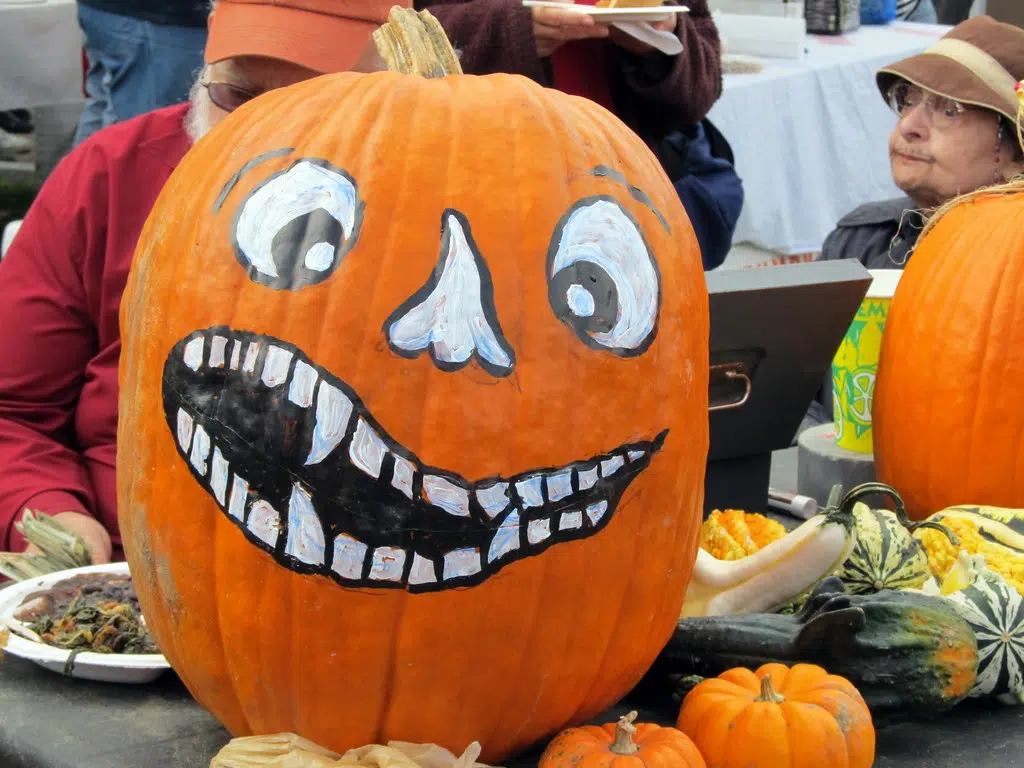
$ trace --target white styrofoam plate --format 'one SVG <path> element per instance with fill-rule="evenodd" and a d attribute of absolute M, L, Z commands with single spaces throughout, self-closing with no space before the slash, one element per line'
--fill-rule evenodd
<path fill-rule="evenodd" d="M 2 650 L 12 655 L 29 660 L 47 669 L 63 674 L 71 651 L 58 648 L 24 638 L 8 628 L 17 623 L 14 616 L 24 599 L 33 593 L 48 588 L 61 581 L 80 574 L 106 573 L 115 576 L 128 576 L 129 572 L 127 563 L 116 563 L 65 570 L 21 582 L 0 590 L 0 629 L 8 629 L 9 633 L 6 645 Z M 145 683 L 154 680 L 170 667 L 163 654 L 110 654 L 84 652 L 77 654 L 69 676 L 76 678 L 119 683 Z"/>
<path fill-rule="evenodd" d="M 562 2 L 552 2 L 548 0 L 523 0 L 523 6 L 527 7 L 554 8 L 581 13 L 592 16 L 595 20 L 603 23 L 626 22 L 652 22 L 661 21 L 671 18 L 674 14 L 690 12 L 687 6 L 674 6 L 668 5 L 652 7 L 630 8 L 598 8 L 594 6 Z"/>

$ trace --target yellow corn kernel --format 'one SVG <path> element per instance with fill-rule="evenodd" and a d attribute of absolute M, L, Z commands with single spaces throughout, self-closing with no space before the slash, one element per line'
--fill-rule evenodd
<path fill-rule="evenodd" d="M 758 551 L 772 541 L 783 537 L 787 530 L 779 523 L 761 515 L 728 509 L 724 511 L 714 510 L 703 524 L 701 534 L 701 547 L 720 560 L 738 560 Z"/>

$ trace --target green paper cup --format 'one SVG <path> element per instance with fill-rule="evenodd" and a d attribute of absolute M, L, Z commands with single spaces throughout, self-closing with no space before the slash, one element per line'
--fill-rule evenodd
<path fill-rule="evenodd" d="M 903 271 L 894 269 L 869 270 L 874 279 L 834 358 L 832 367 L 834 416 L 837 446 L 855 452 L 869 454 L 873 452 L 871 411 L 882 337 L 891 301 Z"/>

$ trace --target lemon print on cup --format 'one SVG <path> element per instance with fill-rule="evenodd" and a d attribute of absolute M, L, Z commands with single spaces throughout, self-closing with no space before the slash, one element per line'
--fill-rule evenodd
<path fill-rule="evenodd" d="M 834 416 L 837 443 L 840 447 L 860 453 L 873 453 L 871 407 L 883 332 L 891 301 L 902 272 L 898 270 L 870 270 L 874 279 L 834 358 L 832 367 Z"/>

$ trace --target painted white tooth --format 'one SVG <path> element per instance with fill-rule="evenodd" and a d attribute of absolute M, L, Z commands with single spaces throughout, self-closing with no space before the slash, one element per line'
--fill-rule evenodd
<path fill-rule="evenodd" d="M 542 476 L 534 476 L 516 483 L 516 490 L 525 507 L 540 507 L 544 503 L 542 487 Z"/>
<path fill-rule="evenodd" d="M 436 583 L 437 579 L 435 564 L 431 560 L 422 557 L 418 554 L 414 553 L 413 560 L 408 580 L 408 584 L 413 585 L 432 583 Z"/>
<path fill-rule="evenodd" d="M 190 458 L 190 462 L 201 476 L 205 476 L 207 471 L 207 460 L 211 446 L 211 442 L 208 434 L 201 425 L 196 425 Z"/>
<path fill-rule="evenodd" d="M 486 487 L 478 487 L 475 492 L 477 500 L 481 507 L 489 518 L 493 519 L 507 508 L 510 503 L 507 492 L 508 490 L 508 484 L 503 482 L 499 482 Z"/>
<path fill-rule="evenodd" d="M 559 521 L 559 530 L 561 531 L 578 529 L 582 527 L 582 512 L 579 511 L 563 512 Z"/>
<path fill-rule="evenodd" d="M 391 482 L 392 486 L 401 491 L 406 495 L 408 499 L 412 500 L 413 496 L 412 486 L 415 472 L 415 466 L 408 460 L 398 454 L 394 454 L 394 464 L 392 481 Z"/>
<path fill-rule="evenodd" d="M 587 506 L 586 513 L 592 524 L 596 526 L 608 509 L 608 502 L 603 500 L 601 501 Z"/>
<path fill-rule="evenodd" d="M 210 476 L 210 486 L 219 504 L 223 507 L 225 504 L 228 473 L 229 466 L 219 447 L 214 447 Z"/>
<path fill-rule="evenodd" d="M 289 367 L 294 353 L 271 344 L 268 349 L 264 364 L 261 379 L 265 386 L 272 388 L 284 383 L 287 379 Z"/>
<path fill-rule="evenodd" d="M 470 517 L 468 490 L 457 485 L 444 477 L 435 475 L 423 475 L 423 492 L 427 501 L 453 515 L 460 517 Z"/>
<path fill-rule="evenodd" d="M 406 552 L 403 548 L 385 547 L 377 547 L 373 552 L 369 578 L 378 581 L 400 581 L 406 558 Z"/>
<path fill-rule="evenodd" d="M 592 488 L 596 483 L 598 479 L 598 470 L 596 466 L 586 469 L 578 469 L 579 486 L 579 490 L 582 491 Z"/>
<path fill-rule="evenodd" d="M 616 455 L 608 459 L 601 461 L 601 471 L 602 477 L 607 478 L 611 476 L 621 468 L 625 463 L 624 458 L 620 455 Z"/>
<path fill-rule="evenodd" d="M 246 352 L 245 358 L 242 367 L 243 372 L 251 374 L 254 373 L 260 346 L 259 342 L 250 342 Z"/>
<path fill-rule="evenodd" d="M 628 450 L 628 458 L 630 462 L 634 462 L 642 458 L 646 455 L 646 452 L 641 450 Z"/>
<path fill-rule="evenodd" d="M 310 565 L 319 566 L 324 564 L 325 552 L 325 542 L 323 529 L 315 510 L 311 497 L 299 484 L 294 482 L 288 508 L 288 531 L 285 552 L 296 559 Z"/>
<path fill-rule="evenodd" d="M 290 401 L 302 407 L 308 407 L 312 404 L 314 391 L 318 376 L 314 368 L 302 360 L 298 360 L 292 375 L 288 396 Z"/>
<path fill-rule="evenodd" d="M 192 339 L 185 345 L 183 357 L 184 363 L 195 372 L 201 366 L 204 352 L 204 338 L 200 336 Z"/>
<path fill-rule="evenodd" d="M 543 519 L 541 520 L 533 520 L 528 523 L 527 537 L 530 544 L 536 544 L 542 542 L 550 536 L 550 519 Z"/>
<path fill-rule="evenodd" d="M 180 407 L 177 414 L 177 437 L 179 445 L 183 452 L 188 452 L 191 445 L 192 433 L 194 422 L 193 417 L 182 409 Z"/>
<path fill-rule="evenodd" d="M 480 551 L 476 548 L 466 548 L 450 551 L 444 555 L 443 578 L 446 580 L 473 575 L 479 573 L 481 569 Z"/>
<path fill-rule="evenodd" d="M 518 511 L 512 511 L 505 519 L 494 534 L 490 544 L 487 557 L 488 563 L 492 563 L 520 547 L 520 519 Z"/>
<path fill-rule="evenodd" d="M 328 456 L 345 436 L 353 407 L 349 398 L 339 390 L 325 381 L 321 381 L 318 390 L 316 413 L 316 422 L 310 452 L 305 462 L 307 466 L 318 463 Z"/>
<path fill-rule="evenodd" d="M 236 473 L 233 478 L 232 483 L 232 487 L 228 509 L 228 513 L 239 521 L 244 521 L 245 510 L 249 487 L 247 481 Z"/>
<path fill-rule="evenodd" d="M 360 418 L 357 424 L 356 430 L 349 449 L 350 458 L 353 464 L 375 479 L 379 479 L 383 459 L 388 450 L 386 445 L 376 432 L 364 419 Z"/>
<path fill-rule="evenodd" d="M 332 569 L 343 578 L 351 580 L 361 580 L 367 549 L 367 545 L 347 534 L 342 533 L 335 537 L 334 541 Z"/>
<path fill-rule="evenodd" d="M 557 501 L 567 497 L 572 494 L 571 482 L 572 472 L 570 468 L 547 476 L 547 493 L 549 501 Z"/>
<path fill-rule="evenodd" d="M 251 533 L 271 547 L 275 547 L 280 531 L 280 514 L 266 500 L 256 499 L 251 506 L 246 526 Z"/>
<path fill-rule="evenodd" d="M 231 370 L 238 370 L 240 362 L 240 356 L 242 344 L 238 339 L 233 341 L 230 365 Z"/>
<path fill-rule="evenodd" d="M 224 366 L 225 360 L 225 354 L 227 342 L 227 338 L 220 336 L 214 336 L 211 340 L 211 346 L 210 357 L 208 365 L 212 368 L 219 368 Z"/>

